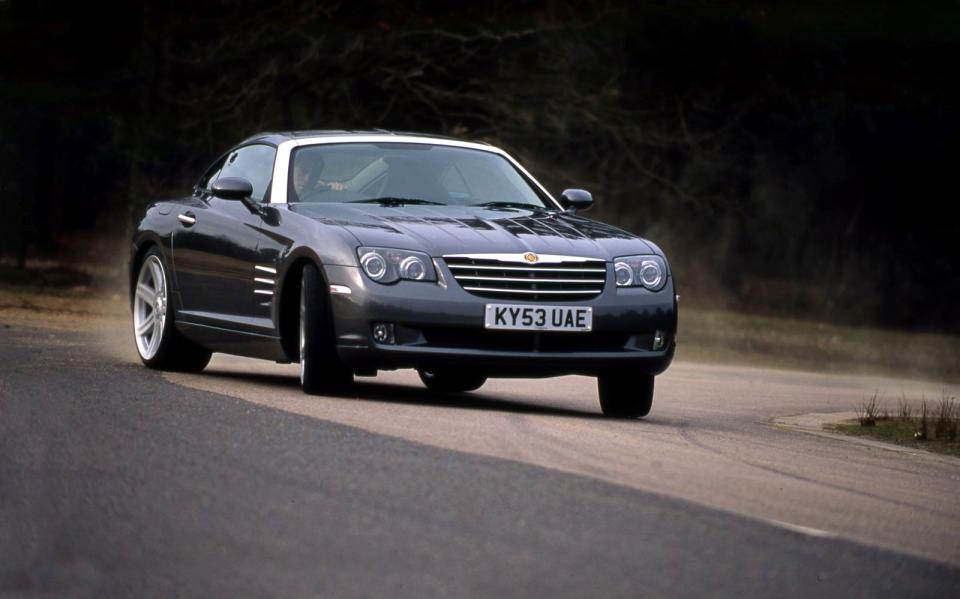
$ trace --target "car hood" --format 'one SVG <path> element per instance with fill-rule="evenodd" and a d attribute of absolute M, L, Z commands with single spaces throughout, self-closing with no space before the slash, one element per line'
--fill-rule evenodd
<path fill-rule="evenodd" d="M 360 245 L 425 251 L 433 257 L 463 253 L 521 253 L 531 251 L 536 253 L 576 256 L 609 260 L 613 257 L 632 254 L 654 253 L 652 247 L 639 237 L 616 227 L 570 214 L 509 208 L 491 208 L 460 206 L 419 206 L 385 207 L 376 205 L 320 204 L 291 204 L 291 210 L 329 225 L 342 227 L 356 237 Z"/>

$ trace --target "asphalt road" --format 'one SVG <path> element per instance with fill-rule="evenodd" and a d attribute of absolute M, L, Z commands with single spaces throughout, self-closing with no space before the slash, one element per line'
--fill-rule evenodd
<path fill-rule="evenodd" d="M 659 382 L 652 417 L 642 422 L 612 422 L 599 417 L 592 380 L 576 377 L 535 381 L 493 381 L 476 394 L 431 398 L 408 372 L 361 380 L 348 397 L 316 398 L 300 395 L 292 367 L 218 357 L 204 375 L 163 375 L 139 366 L 123 331 L 55 332 L 14 327 L 0 329 L 0 594 L 250 596 L 811 596 L 946 596 L 960 589 L 960 460 L 889 450 L 771 427 L 773 416 L 850 409 L 871 391 L 937 396 L 944 388 L 932 383 L 677 363 Z"/>

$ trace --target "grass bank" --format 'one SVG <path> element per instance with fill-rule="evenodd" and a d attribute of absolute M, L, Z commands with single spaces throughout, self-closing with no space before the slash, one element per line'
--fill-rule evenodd
<path fill-rule="evenodd" d="M 857 413 L 858 417 L 856 422 L 828 425 L 828 429 L 839 433 L 870 438 L 928 451 L 960 457 L 960 406 L 955 398 L 945 394 L 938 400 L 929 402 L 923 397 L 919 404 L 908 402 L 905 396 L 899 400 L 896 412 L 891 412 L 876 394 L 860 404 Z"/>

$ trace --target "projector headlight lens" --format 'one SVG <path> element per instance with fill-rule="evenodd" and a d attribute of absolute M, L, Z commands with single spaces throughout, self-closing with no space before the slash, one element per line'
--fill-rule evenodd
<path fill-rule="evenodd" d="M 640 280 L 645 287 L 652 289 L 659 288 L 660 284 L 663 279 L 663 272 L 660 266 L 654 261 L 647 260 L 642 263 L 639 273 Z"/>
<path fill-rule="evenodd" d="M 413 280 L 422 280 L 426 274 L 426 268 L 422 260 L 415 256 L 409 256 L 401 260 L 399 270 L 401 278 Z"/>
<path fill-rule="evenodd" d="M 387 271 L 387 263 L 383 256 L 375 252 L 370 251 L 364 254 L 360 259 L 360 263 L 365 273 L 373 280 L 378 281 L 383 278 Z"/>
<path fill-rule="evenodd" d="M 660 256 L 650 255 L 640 255 L 615 258 L 615 279 L 618 287 L 637 287 L 641 286 L 652 291 L 657 291 L 664 287 L 667 277 L 667 269 L 665 261 Z"/>

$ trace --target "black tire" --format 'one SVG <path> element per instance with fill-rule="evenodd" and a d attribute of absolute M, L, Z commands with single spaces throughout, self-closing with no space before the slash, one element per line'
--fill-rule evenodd
<path fill-rule="evenodd" d="M 421 380 L 430 391 L 448 393 L 455 393 L 473 391 L 480 388 L 486 381 L 486 377 L 460 370 L 434 370 L 418 369 Z"/>
<path fill-rule="evenodd" d="M 628 371 L 613 371 L 599 374 L 598 379 L 598 390 L 601 409 L 605 416 L 616 418 L 641 418 L 649 414 L 652 406 L 654 393 L 654 375 L 640 374 Z"/>
<path fill-rule="evenodd" d="M 170 277 L 160 248 L 152 247 L 141 257 L 134 285 L 138 285 L 143 275 L 143 271 L 155 260 L 160 264 L 166 289 L 165 294 L 166 298 L 160 311 L 163 315 L 164 324 L 159 330 L 160 338 L 159 345 L 152 355 L 146 356 L 136 338 L 137 312 L 137 287 L 134 288 L 134 298 L 132 302 L 135 342 L 140 357 L 145 366 L 153 369 L 184 372 L 200 372 L 206 367 L 212 357 L 212 352 L 183 337 L 175 328 L 176 312 L 170 302 Z"/>
<path fill-rule="evenodd" d="M 300 291 L 300 309 L 299 348 L 301 383 L 304 393 L 317 394 L 342 388 L 352 382 L 353 372 L 344 365 L 337 354 L 328 293 L 318 268 L 311 263 L 303 268 Z"/>

